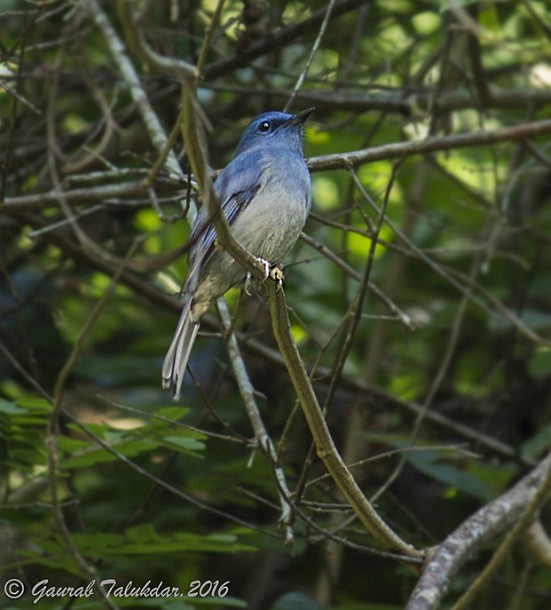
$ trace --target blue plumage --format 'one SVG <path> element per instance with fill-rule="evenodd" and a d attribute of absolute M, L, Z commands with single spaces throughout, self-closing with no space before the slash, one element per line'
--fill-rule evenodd
<path fill-rule="evenodd" d="M 309 109 L 295 116 L 280 112 L 267 112 L 255 118 L 244 131 L 238 144 L 235 157 L 220 174 L 214 185 L 221 207 L 236 240 L 253 255 L 274 264 L 280 263 L 294 246 L 307 219 L 311 204 L 311 185 L 309 173 L 303 158 L 303 125 L 313 110 Z M 247 272 L 228 254 L 220 251 L 215 246 L 216 233 L 209 221 L 208 212 L 203 205 L 197 216 L 191 232 L 191 248 L 188 257 L 188 271 L 181 290 L 182 313 L 171 345 L 164 360 L 162 371 L 163 387 L 173 387 L 174 397 L 179 398 L 188 359 L 199 328 L 200 320 L 213 303 L 232 287 L 244 281 Z"/>

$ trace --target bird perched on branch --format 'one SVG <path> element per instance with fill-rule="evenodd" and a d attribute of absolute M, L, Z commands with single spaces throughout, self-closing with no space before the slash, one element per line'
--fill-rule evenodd
<path fill-rule="evenodd" d="M 257 116 L 244 130 L 237 147 L 235 157 L 220 174 L 213 186 L 235 241 L 264 263 L 267 269 L 281 262 L 294 246 L 306 222 L 311 205 L 311 181 L 303 156 L 303 132 L 304 124 L 312 112 L 312 108 L 295 115 L 272 111 Z M 176 330 L 162 367 L 163 388 L 173 387 L 174 399 L 179 398 L 188 360 L 199 329 L 201 318 L 213 304 L 231 288 L 243 282 L 248 272 L 228 254 L 217 247 L 215 231 L 210 221 L 208 211 L 204 204 L 197 216 L 191 231 L 187 274 L 181 290 L 182 310 Z"/>

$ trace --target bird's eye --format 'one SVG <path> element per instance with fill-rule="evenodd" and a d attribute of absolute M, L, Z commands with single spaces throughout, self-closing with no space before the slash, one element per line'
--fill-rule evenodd
<path fill-rule="evenodd" d="M 259 124 L 258 129 L 260 132 L 265 133 L 269 132 L 271 128 L 271 125 L 269 121 L 264 121 Z"/>

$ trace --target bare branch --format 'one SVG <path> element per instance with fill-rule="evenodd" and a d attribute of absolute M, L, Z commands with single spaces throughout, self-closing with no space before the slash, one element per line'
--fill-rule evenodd
<path fill-rule="evenodd" d="M 404 541 L 387 525 L 364 495 L 341 458 L 332 438 L 296 346 L 290 334 L 290 326 L 284 294 L 275 281 L 268 281 L 272 322 L 275 336 L 313 437 L 318 457 L 323 461 L 334 481 L 348 501 L 367 530 L 378 540 L 390 549 L 403 553 L 405 558 L 420 559 L 423 553 Z"/>
<path fill-rule="evenodd" d="M 233 57 L 208 64 L 204 68 L 203 73 L 205 80 L 212 80 L 251 63 L 254 59 L 277 50 L 300 36 L 317 28 L 326 17 L 326 7 L 317 11 L 309 18 L 301 22 L 289 26 L 278 31 L 272 32 L 269 38 L 254 44 L 251 48 L 237 54 Z M 349 12 L 360 6 L 371 2 L 371 0 L 339 0 L 332 12 L 332 20 Z"/>
<path fill-rule="evenodd" d="M 543 461 L 510 490 L 492 502 L 484 506 L 435 548 L 407 605 L 405 610 L 435 610 L 440 607 L 440 603 L 454 577 L 469 558 L 490 540 L 508 529 L 512 528 L 508 544 L 512 543 L 533 517 L 534 513 L 548 495 L 551 478 L 551 453 Z"/>
<path fill-rule="evenodd" d="M 395 159 L 410 155 L 425 154 L 468 147 L 483 146 L 509 141 L 523 140 L 551 133 L 551 120 L 542 120 L 494 130 L 447 136 L 435 137 L 403 143 L 398 143 L 346 153 L 340 153 L 320 156 L 309 160 L 308 165 L 311 171 L 334 169 L 347 169 L 381 159 Z"/>

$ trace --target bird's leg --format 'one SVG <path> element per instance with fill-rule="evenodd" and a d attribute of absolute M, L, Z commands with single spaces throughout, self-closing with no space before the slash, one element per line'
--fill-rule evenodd
<path fill-rule="evenodd" d="M 251 288 L 253 284 L 253 278 L 251 272 L 247 272 L 244 288 L 245 293 L 249 296 L 252 296 L 251 289 Z"/>
<path fill-rule="evenodd" d="M 283 285 L 283 282 L 285 278 L 282 267 L 275 264 L 270 270 L 270 276 L 276 283 L 278 289 L 281 289 Z"/>

